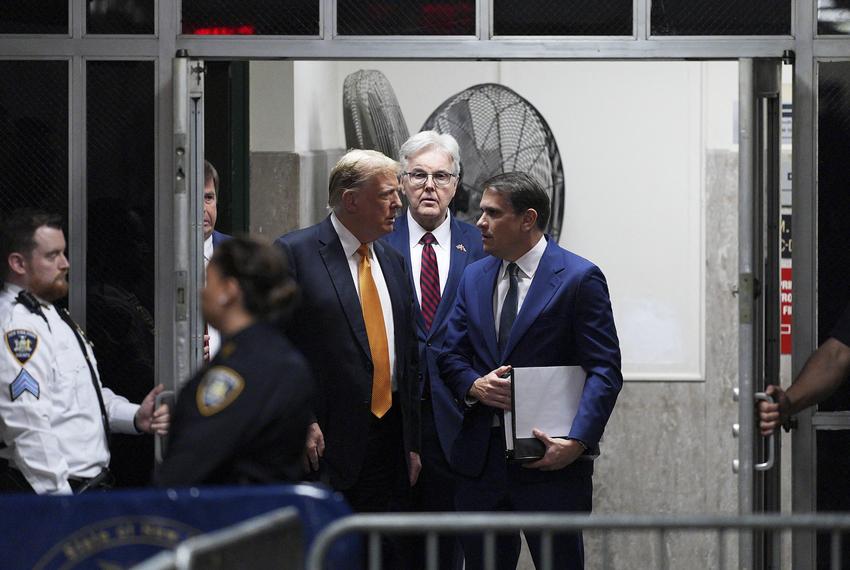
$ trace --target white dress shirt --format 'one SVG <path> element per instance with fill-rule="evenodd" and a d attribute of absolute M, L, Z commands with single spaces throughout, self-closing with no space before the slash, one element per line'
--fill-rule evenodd
<path fill-rule="evenodd" d="M 43 302 L 41 308 L 45 318 L 31 312 L 15 300 L 22 288 L 7 283 L 0 293 L 0 324 L 3 336 L 0 342 L 9 345 L 12 331 L 25 331 L 37 338 L 31 356 L 22 363 L 8 346 L 0 351 L 0 433 L 6 446 L 0 451 L 0 456 L 21 472 L 35 491 L 40 494 L 71 494 L 68 478 L 92 478 L 108 466 L 110 455 L 102 422 L 99 404 L 89 368 L 73 330 L 62 320 L 53 304 Z M 100 386 L 111 430 L 120 433 L 137 433 L 133 423 L 138 406 Z M 23 391 L 13 399 L 10 386 L 25 371 L 37 384 L 38 399 L 31 391 Z M 86 341 L 85 348 L 97 374 L 97 367 L 91 345 Z"/>
<path fill-rule="evenodd" d="M 378 258 L 374 254 L 373 243 L 368 244 L 371 272 L 379 295 L 387 337 L 392 390 L 397 390 L 395 343 L 393 314 L 392 309 L 392 302 Z M 359 279 L 359 271 L 360 255 L 356 252 L 361 243 L 339 220 L 332 212 L 331 221 L 333 226 L 340 239 L 343 250 L 347 260 L 355 288 L 359 298 L 360 294 Z"/>
<path fill-rule="evenodd" d="M 218 330 L 207 324 L 207 332 L 210 338 L 209 341 L 209 359 L 212 360 L 220 349 L 221 343 L 221 338 Z M 203 244 L 204 266 L 206 270 L 214 251 L 213 245 L 212 234 L 210 237 L 205 239 Z"/>
<path fill-rule="evenodd" d="M 532 281 L 546 248 L 547 244 L 545 237 L 541 236 L 540 240 L 527 252 L 515 262 L 519 269 L 517 276 L 518 285 L 517 314 L 519 314 Z M 510 281 L 506 268 L 511 262 L 503 259 L 493 300 L 496 333 L 497 339 L 499 334 L 501 310 L 508 292 Z"/>
<path fill-rule="evenodd" d="M 436 240 L 432 245 L 436 256 L 438 268 L 440 292 L 442 296 L 447 280 L 449 271 L 451 252 L 451 217 L 448 213 L 445 220 L 431 232 Z M 408 222 L 410 255 L 412 270 L 412 275 L 418 300 L 421 306 L 421 285 L 420 281 L 423 244 L 419 243 L 427 231 L 421 227 L 408 210 L 407 214 Z"/>

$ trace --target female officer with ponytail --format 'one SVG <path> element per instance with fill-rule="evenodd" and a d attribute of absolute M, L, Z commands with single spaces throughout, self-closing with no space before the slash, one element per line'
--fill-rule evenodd
<path fill-rule="evenodd" d="M 219 245 L 208 266 L 206 286 L 202 294 L 203 319 L 222 333 L 222 346 L 214 359 L 186 384 L 180 393 L 173 419 L 171 440 L 156 479 L 160 486 L 212 484 L 254 484 L 299 480 L 301 472 L 301 461 L 310 415 L 313 381 L 306 362 L 275 324 L 292 303 L 296 293 L 296 285 L 289 275 L 284 257 L 276 247 L 248 238 L 235 238 Z"/>

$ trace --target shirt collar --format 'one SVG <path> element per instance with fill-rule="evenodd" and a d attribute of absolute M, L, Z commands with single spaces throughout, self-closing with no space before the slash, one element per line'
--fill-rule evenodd
<path fill-rule="evenodd" d="M 451 214 L 447 212 L 446 217 L 442 223 L 431 232 L 435 239 L 437 245 L 441 247 L 448 248 L 451 240 Z M 427 231 L 415 220 L 408 209 L 407 213 L 409 236 L 409 244 L 411 248 L 418 244 Z"/>
<path fill-rule="evenodd" d="M 203 255 L 206 261 L 209 262 L 213 254 L 213 240 L 211 234 L 210 237 L 206 238 L 203 243 Z"/>
<path fill-rule="evenodd" d="M 361 243 L 354 235 L 351 231 L 347 229 L 334 213 L 332 212 L 330 217 L 333 226 L 339 238 L 346 258 L 349 258 L 356 253 Z M 370 252 L 372 251 L 372 245 L 370 242 L 368 245 Z"/>
<path fill-rule="evenodd" d="M 20 292 L 24 290 L 24 288 L 15 284 L 9 283 L 3 283 L 3 293 L 7 294 L 13 298 L 17 298 Z M 44 307 L 48 307 L 52 306 L 52 304 L 41 298 L 33 294 L 32 294 L 35 299 Z"/>
<path fill-rule="evenodd" d="M 532 280 L 547 246 L 547 239 L 542 235 L 538 242 L 528 251 L 515 262 L 522 273 Z M 503 259 L 500 274 L 500 278 L 504 277 L 507 270 L 507 265 L 511 262 Z"/>

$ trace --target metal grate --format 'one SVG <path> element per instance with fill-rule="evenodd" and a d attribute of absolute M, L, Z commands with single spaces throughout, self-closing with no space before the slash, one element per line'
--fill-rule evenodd
<path fill-rule="evenodd" d="M 226 0 L 184 0 L 182 4 L 182 29 L 184 34 L 205 35 L 295 35 L 318 36 L 320 32 L 319 24 L 320 0 L 290 0 L 283 2 L 276 0 L 244 0 L 237 2 Z"/>
<path fill-rule="evenodd" d="M 651 8 L 651 35 L 678 35 L 691 36 L 732 35 L 791 35 L 792 0 L 752 0 L 745 2 L 737 0 L 653 0 Z"/>
<path fill-rule="evenodd" d="M 0 4 L 0 34 L 69 34 L 69 2 L 65 0 L 41 0 L 37 2 L 30 0 L 3 0 Z"/>
<path fill-rule="evenodd" d="M 154 311 L 155 265 L 154 261 L 155 219 L 155 69 L 153 61 L 94 61 L 87 65 L 87 251 L 87 331 L 94 345 L 103 384 L 134 402 L 140 402 L 154 385 Z M 148 482 L 153 466 L 153 438 L 114 436 L 111 465 L 121 486 L 139 486 Z"/>
<path fill-rule="evenodd" d="M 475 35 L 475 0 L 337 0 L 337 34 L 342 35 L 384 36 L 431 35 Z"/>
<path fill-rule="evenodd" d="M 453 204 L 458 218 L 474 223 L 479 209 L 483 182 L 497 174 L 514 171 L 522 171 L 537 179 L 552 199 L 550 220 L 547 230 L 557 241 L 563 216 L 564 188 L 564 177 L 561 159 L 554 136 L 545 120 L 529 102 L 510 89 L 498 84 L 483 84 L 468 88 L 447 100 L 426 120 L 421 130 L 432 129 L 442 133 L 451 133 L 459 143 L 461 158 L 461 178 Z"/>
<path fill-rule="evenodd" d="M 427 536 L 426 561 L 428 568 L 435 568 L 438 554 L 438 536 L 456 533 L 483 536 L 484 569 L 491 570 L 497 569 L 496 538 L 498 534 L 523 532 L 527 536 L 541 536 L 540 570 L 551 570 L 554 566 L 552 547 L 566 532 L 581 531 L 587 543 L 592 541 L 600 547 L 600 559 L 592 561 L 594 567 L 605 568 L 635 567 L 627 561 L 622 565 L 615 544 L 638 544 L 638 559 L 647 561 L 641 568 L 708 568 L 722 570 L 733 567 L 734 551 L 739 540 L 748 534 L 760 531 L 770 531 L 784 542 L 798 535 L 824 537 L 825 546 L 838 552 L 848 541 L 850 518 L 846 513 L 828 514 L 795 513 L 791 515 L 685 515 L 669 516 L 622 514 L 594 515 L 565 513 L 512 513 L 508 516 L 497 516 L 493 513 L 413 514 L 359 514 L 343 518 L 326 527 L 314 540 L 310 549 L 306 569 L 313 570 L 331 568 L 326 556 L 332 545 L 341 538 L 359 533 L 366 535 L 366 546 L 374 555 L 369 568 L 384 569 L 380 555 L 382 536 Z M 844 567 L 836 560 L 824 566 L 820 557 L 818 568 L 837 570 Z M 702 546 L 695 551 L 690 541 L 681 542 L 687 536 L 700 539 Z M 783 543 L 778 540 L 771 547 L 780 549 Z M 847 487 L 845 479 L 838 484 Z"/>
<path fill-rule="evenodd" d="M 40 208 L 60 213 L 67 222 L 69 189 L 68 182 L 68 63 L 64 61 L 0 61 L 0 184 L 0 213 L 5 214 L 16 208 L 27 206 Z"/>
<path fill-rule="evenodd" d="M 821 35 L 845 35 L 850 34 L 850 0 L 818 0 L 817 27 L 817 33 Z"/>
<path fill-rule="evenodd" d="M 493 26 L 494 36 L 631 36 L 633 32 L 632 25 L 633 11 L 632 0 L 494 0 L 493 9 Z"/>
<path fill-rule="evenodd" d="M 136 34 L 153 35 L 155 30 L 154 26 L 155 12 L 154 0 L 88 0 L 87 21 L 86 25 L 87 33 L 94 34 L 132 35 Z"/>

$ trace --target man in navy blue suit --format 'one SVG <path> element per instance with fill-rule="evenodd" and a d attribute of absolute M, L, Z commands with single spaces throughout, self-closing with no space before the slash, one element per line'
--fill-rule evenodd
<path fill-rule="evenodd" d="M 456 489 L 456 507 L 462 511 L 520 511 L 591 512 L 593 459 L 600 452 L 598 445 L 622 385 L 619 347 L 605 278 L 596 265 L 562 248 L 544 234 L 550 211 L 550 200 L 539 184 L 525 173 L 506 173 L 494 177 L 484 183 L 479 222 L 484 251 L 493 255 L 471 265 L 463 274 L 450 320 L 444 350 L 438 361 L 444 382 L 466 406 L 462 429 L 453 446 L 451 463 L 459 474 Z M 524 465 L 506 461 L 502 411 L 511 409 L 510 380 L 501 377 L 513 367 L 542 367 L 549 366 L 581 366 L 587 375 L 578 410 L 567 438 L 553 437 L 537 429 L 533 434 L 546 446 L 543 458 Z M 556 536 L 553 542 L 554 568 L 583 568 L 583 546 L 580 534 Z M 498 568 L 515 568 L 521 546 L 518 534 L 497 539 Z M 461 537 L 468 570 L 483 567 L 482 540 L 472 535 Z M 539 535 L 526 536 L 536 567 L 542 563 Z"/>
<path fill-rule="evenodd" d="M 301 302 L 286 325 L 289 338 L 307 358 L 319 387 L 313 410 L 315 418 L 308 432 L 306 455 L 309 467 L 320 472 L 320 477 L 345 496 L 355 512 L 378 512 L 390 510 L 394 503 L 416 483 L 421 468 L 419 394 L 416 384 L 418 364 L 413 312 L 413 296 L 403 257 L 378 239 L 392 231 L 401 203 L 399 192 L 399 164 L 374 150 L 351 150 L 337 163 L 330 175 L 328 204 L 332 211 L 328 217 L 316 225 L 284 235 L 275 242 L 286 252 L 290 268 L 301 289 Z"/>
<path fill-rule="evenodd" d="M 216 247 L 231 237 L 214 229 L 217 221 L 217 201 L 219 190 L 219 176 L 216 169 L 210 162 L 205 160 L 205 181 L 203 195 L 203 230 L 204 240 L 203 245 L 204 265 L 206 269 Z M 219 332 L 208 325 L 205 329 L 204 344 L 204 358 L 208 361 L 212 359 L 219 350 L 221 342 Z"/>
<path fill-rule="evenodd" d="M 403 255 L 417 296 L 416 311 L 416 326 L 419 350 L 422 429 L 422 469 L 412 497 L 411 510 L 429 512 L 454 511 L 454 476 L 448 463 L 451 446 L 460 430 L 463 406 L 445 386 L 439 374 L 437 358 L 445 338 L 447 319 L 454 301 L 458 283 L 465 267 L 484 256 L 479 231 L 472 225 L 456 219 L 447 211 L 457 189 L 460 164 L 458 144 L 453 136 L 432 131 L 424 131 L 411 136 L 401 147 L 402 187 L 408 203 L 407 212 L 396 221 L 394 231 L 383 239 Z M 460 569 L 463 562 L 456 539 L 446 537 L 440 542 L 438 567 L 445 570 Z M 424 567 L 422 544 L 414 544 L 409 549 L 413 567 Z"/>

